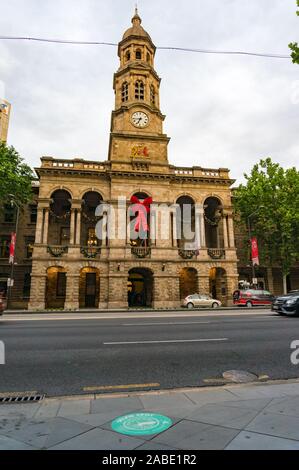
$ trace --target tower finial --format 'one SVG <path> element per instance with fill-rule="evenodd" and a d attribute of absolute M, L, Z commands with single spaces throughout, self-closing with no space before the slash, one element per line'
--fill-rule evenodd
<path fill-rule="evenodd" d="M 138 5 L 136 1 L 135 8 L 135 13 L 132 19 L 133 26 L 134 25 L 140 25 L 142 21 L 139 15 L 138 10 Z"/>

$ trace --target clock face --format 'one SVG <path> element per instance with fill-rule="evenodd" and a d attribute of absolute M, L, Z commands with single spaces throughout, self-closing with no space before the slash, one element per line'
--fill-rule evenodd
<path fill-rule="evenodd" d="M 143 112 L 134 112 L 131 119 L 134 126 L 139 128 L 143 128 L 147 126 L 149 122 L 149 117 Z"/>

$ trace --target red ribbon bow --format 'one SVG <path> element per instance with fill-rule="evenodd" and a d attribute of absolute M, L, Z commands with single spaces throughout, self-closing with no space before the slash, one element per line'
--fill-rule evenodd
<path fill-rule="evenodd" d="M 135 220 L 134 230 L 139 233 L 140 228 L 144 231 L 149 231 L 149 226 L 147 222 L 147 215 L 150 211 L 150 205 L 151 205 L 153 201 L 151 197 L 147 198 L 142 201 L 139 200 L 136 196 L 132 196 L 130 200 L 132 203 L 131 210 L 135 215 L 137 212 L 136 222 Z"/>

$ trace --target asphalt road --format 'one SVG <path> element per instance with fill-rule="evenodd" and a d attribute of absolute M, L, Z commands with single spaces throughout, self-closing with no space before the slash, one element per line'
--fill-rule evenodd
<path fill-rule="evenodd" d="M 0 321 L 0 341 L 5 342 L 6 364 L 0 366 L 0 393 L 34 391 L 51 396 L 153 388 L 169 388 L 206 385 L 205 380 L 220 377 L 225 370 L 238 369 L 249 371 L 259 375 L 267 375 L 272 379 L 299 378 L 299 366 L 292 365 L 290 358 L 291 352 L 290 345 L 293 340 L 299 340 L 299 318 L 289 318 L 279 317 L 266 311 L 248 315 L 243 311 L 239 316 L 210 314 L 203 316 L 184 313 L 180 316 L 168 314 L 145 319 L 139 312 L 139 318 L 83 319 L 49 319 L 43 314 L 43 320 L 9 316 L 4 316 Z"/>

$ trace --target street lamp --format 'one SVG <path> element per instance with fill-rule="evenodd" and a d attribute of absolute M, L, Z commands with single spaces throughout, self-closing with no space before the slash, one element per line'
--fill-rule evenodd
<path fill-rule="evenodd" d="M 248 232 L 250 244 L 251 247 L 252 240 L 252 236 L 251 225 L 250 221 L 251 217 L 258 213 L 260 209 L 264 208 L 266 206 L 261 205 L 252 213 L 248 216 L 247 217 Z M 251 254 L 251 258 L 252 276 L 252 284 L 255 285 L 253 282 L 253 281 L 255 278 L 255 266 L 253 262 L 252 256 Z"/>
<path fill-rule="evenodd" d="M 16 202 L 15 197 L 13 194 L 8 194 L 8 195 L 10 199 L 10 203 L 13 208 L 14 205 L 17 209 L 16 217 L 15 232 L 15 252 L 16 252 L 17 235 L 18 229 L 19 219 L 20 205 Z M 14 271 L 15 258 L 15 254 L 11 264 L 10 277 L 7 294 L 7 308 L 9 308 L 9 304 L 11 299 L 11 290 L 13 281 Z"/>

